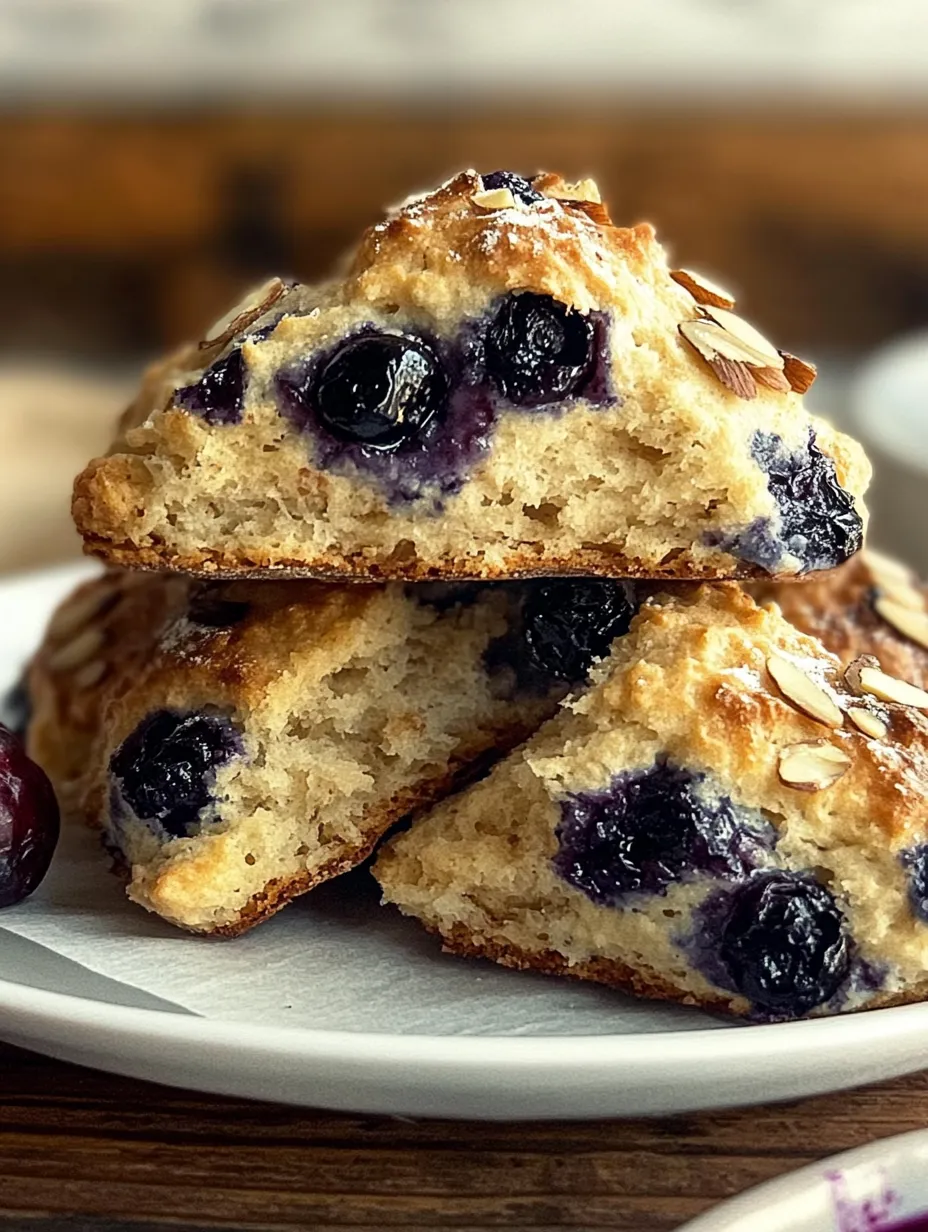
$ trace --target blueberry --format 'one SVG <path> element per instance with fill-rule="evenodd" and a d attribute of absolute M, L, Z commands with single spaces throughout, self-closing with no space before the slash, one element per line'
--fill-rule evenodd
<path fill-rule="evenodd" d="M 639 892 L 660 893 L 686 874 L 701 871 L 720 877 L 740 876 L 753 867 L 758 854 L 773 844 L 770 827 L 759 814 L 736 806 L 728 797 L 710 795 L 704 775 L 670 765 L 663 759 L 650 768 L 619 774 L 604 792 L 571 794 L 561 803 L 561 820 L 557 828 L 558 850 L 553 862 L 556 873 L 599 905 L 620 907 L 628 896 Z"/>
<path fill-rule="evenodd" d="M 902 854 L 902 862 L 908 874 L 910 903 L 916 916 L 924 922 L 928 924 L 928 844 L 922 844 Z"/>
<path fill-rule="evenodd" d="M 250 609 L 250 604 L 240 601 L 229 600 L 213 592 L 207 587 L 194 593 L 188 603 L 187 618 L 191 623 L 210 628 L 229 628 L 241 622 L 247 615 Z"/>
<path fill-rule="evenodd" d="M 176 404 L 199 415 L 209 423 L 215 425 L 227 425 L 240 422 L 243 410 L 246 367 L 241 347 L 237 347 L 209 367 L 195 384 L 178 389 L 175 395 Z"/>
<path fill-rule="evenodd" d="M 24 737 L 32 715 L 31 699 L 28 690 L 26 672 L 0 699 L 0 724 L 18 737 Z"/>
<path fill-rule="evenodd" d="M 831 892 L 810 875 L 779 871 L 757 873 L 745 885 L 732 892 L 720 939 L 719 956 L 734 989 L 765 1013 L 783 1017 L 797 1017 L 830 1000 L 848 976 L 850 964 L 850 945 L 844 918 Z"/>
<path fill-rule="evenodd" d="M 524 204 L 531 205 L 544 200 L 544 195 L 534 188 L 528 179 L 514 172 L 503 170 L 498 170 L 481 177 L 485 190 L 509 189 L 513 196 Z"/>
<path fill-rule="evenodd" d="M 317 419 L 338 439 L 359 443 L 374 450 L 392 451 L 415 438 L 435 416 L 443 414 L 448 400 L 448 381 L 441 361 L 433 347 L 420 336 L 370 332 L 346 340 L 312 371 L 305 384 L 287 385 L 291 400 L 314 412 Z"/>
<path fill-rule="evenodd" d="M 241 738 L 229 720 L 218 715 L 161 710 L 148 715 L 126 739 L 111 757 L 109 769 L 122 798 L 139 819 L 152 823 L 176 838 L 187 835 L 201 812 L 211 801 L 211 791 L 217 769 L 242 751 Z"/>
<path fill-rule="evenodd" d="M 863 533 L 862 521 L 850 494 L 840 486 L 836 474 L 834 461 L 819 450 L 814 431 L 810 430 L 808 447 L 791 456 L 779 436 L 756 432 L 752 442 L 752 456 L 768 477 L 768 487 L 780 511 L 780 538 L 786 550 L 802 562 L 802 572 L 834 567 L 851 557 L 862 545 Z"/>
<path fill-rule="evenodd" d="M 582 683 L 595 660 L 606 656 L 614 639 L 626 632 L 637 609 L 634 591 L 630 584 L 610 581 L 565 579 L 541 582 L 528 587 L 522 610 L 523 635 L 527 660 L 533 668 L 544 674 L 572 684 Z"/>
<path fill-rule="evenodd" d="M 487 373 L 501 395 L 515 406 L 535 407 L 561 400 L 577 392 L 591 375 L 595 360 L 596 327 L 593 319 L 548 296 L 527 292 L 517 292 L 503 298 L 488 326 L 485 345 Z"/>
<path fill-rule="evenodd" d="M 42 769 L 27 756 L 20 740 L 0 725 L 0 907 L 10 906 L 22 900 L 35 890 L 46 874 L 58 841 L 60 825 L 58 804 L 51 784 Z"/>

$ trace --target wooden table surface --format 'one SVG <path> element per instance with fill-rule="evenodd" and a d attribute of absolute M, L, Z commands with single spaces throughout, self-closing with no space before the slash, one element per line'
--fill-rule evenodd
<path fill-rule="evenodd" d="M 922 1074 L 855 1091 L 762 1109 L 725 1111 L 654 1120 L 511 1124 L 436 1122 L 332 1114 L 193 1094 L 100 1074 L 0 1045 L 0 1228 L 29 1228 L 32 1232 L 146 1230 L 158 1227 L 193 1229 L 462 1229 L 611 1229 L 615 1232 L 667 1232 L 729 1196 L 835 1152 L 927 1124 L 928 1075 Z"/>

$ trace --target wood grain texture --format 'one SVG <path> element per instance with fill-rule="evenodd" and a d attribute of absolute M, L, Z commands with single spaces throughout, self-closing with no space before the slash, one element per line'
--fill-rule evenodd
<path fill-rule="evenodd" d="M 308 277 L 320 276 L 384 206 L 464 166 L 562 169 L 566 175 L 596 174 L 618 221 L 655 220 L 682 264 L 704 268 L 744 293 L 743 307 L 786 347 L 869 343 L 928 319 L 928 119 L 919 114 L 810 115 L 784 109 L 659 114 L 614 106 L 488 107 L 235 110 L 211 113 L 10 112 L 0 115 L 0 329 L 7 345 L 58 346 L 81 352 L 153 351 L 199 332 L 245 285 L 272 269 Z"/>
<path fill-rule="evenodd" d="M 928 1074 L 794 1104 L 651 1120 L 513 1124 L 434 1122 L 330 1114 L 186 1093 L 88 1071 L 0 1045 L 0 1228 L 146 1232 L 151 1228 L 228 1229 L 452 1229 L 479 1232 L 500 1228 L 612 1229 L 616 1232 L 668 1232 L 729 1196 L 826 1155 L 924 1125 L 928 1116 Z"/>

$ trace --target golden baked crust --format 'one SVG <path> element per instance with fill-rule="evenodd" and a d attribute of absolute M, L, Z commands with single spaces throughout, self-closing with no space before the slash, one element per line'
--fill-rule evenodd
<path fill-rule="evenodd" d="M 673 278 L 650 225 L 614 226 L 588 184 L 574 189 L 553 175 L 535 179 L 545 198 L 532 205 L 487 206 L 478 174 L 466 171 L 435 192 L 407 202 L 365 234 L 343 279 L 317 286 L 279 284 L 264 304 L 238 314 L 238 325 L 201 348 L 186 348 L 151 371 L 108 457 L 93 460 L 75 482 L 73 514 L 88 551 L 114 564 L 217 576 L 264 575 L 422 579 L 564 573 L 695 579 L 789 575 L 824 562 L 798 558 L 754 449 L 759 432 L 779 441 L 784 457 L 807 458 L 811 431 L 862 520 L 869 466 L 859 446 L 805 412 L 799 395 L 759 384 L 750 400 L 735 394 L 679 332 L 680 324 L 702 322 L 708 309 Z M 440 468 L 420 473 L 402 450 L 388 458 L 340 446 L 310 414 L 299 428 L 278 383 L 279 373 L 301 371 L 358 330 L 416 333 L 464 356 L 479 352 L 487 321 L 507 293 L 546 295 L 600 322 L 599 388 L 539 410 L 513 408 L 494 393 L 478 359 L 458 359 L 470 375 L 452 380 L 456 409 L 424 450 L 444 450 Z M 239 349 L 247 374 L 240 410 L 212 424 L 179 404 L 178 391 L 197 385 L 210 365 L 225 362 Z"/>
<path fill-rule="evenodd" d="M 883 670 L 921 688 L 928 688 L 928 648 L 906 636 L 877 611 L 873 601 L 880 596 L 893 594 L 893 586 L 887 591 L 885 571 L 881 570 L 881 557 L 866 550 L 826 577 L 811 579 L 797 585 L 757 584 L 748 588 L 758 602 L 776 602 L 786 619 L 802 631 L 821 640 L 828 649 L 846 663 L 864 654 L 876 656 Z M 917 605 L 919 595 L 928 599 L 928 589 L 904 566 L 896 564 L 901 579 L 908 573 L 913 603 Z"/>
<path fill-rule="evenodd" d="M 589 978 L 646 994 L 748 1015 L 756 1009 L 734 984 L 720 982 L 708 904 L 746 881 L 774 870 L 815 878 L 830 889 L 846 921 L 854 955 L 846 986 L 817 1012 L 835 1012 L 920 998 L 928 980 L 928 926 L 914 909 L 907 860 L 921 861 L 928 836 L 928 718 L 919 710 L 859 693 L 837 658 L 782 619 L 775 607 L 760 608 L 738 587 L 729 584 L 661 594 L 645 606 L 594 676 L 594 683 L 477 784 L 440 805 L 382 848 L 373 869 L 388 900 L 419 919 L 457 952 L 475 952 L 510 965 Z M 724 800 L 772 831 L 743 869 L 727 873 L 710 864 L 687 864 L 657 892 L 635 894 L 606 906 L 558 875 L 552 862 L 558 853 L 565 802 L 620 790 L 621 776 L 644 774 L 665 766 L 697 775 L 710 817 L 726 818 Z M 837 709 L 838 727 L 813 718 L 770 674 L 785 660 Z M 832 779 L 826 762 L 823 775 L 797 782 L 786 770 L 799 745 L 837 757 L 840 771 Z M 882 736 L 866 735 L 853 718 L 862 709 L 883 726 Z"/>
<path fill-rule="evenodd" d="M 475 770 L 481 759 L 514 746 L 554 711 L 564 686 L 522 697 L 500 683 L 482 661 L 489 642 L 507 633 L 515 608 L 514 592 L 490 588 L 456 602 L 433 602 L 428 590 L 408 594 L 402 586 L 351 586 L 306 582 L 227 582 L 208 585 L 173 576 L 113 573 L 80 587 L 59 609 L 29 674 L 34 713 L 28 736 L 30 751 L 49 773 L 70 815 L 99 826 L 125 869 L 130 897 L 184 929 L 233 936 L 272 914 L 293 897 L 365 859 L 385 831 L 411 809 L 429 805 Z M 216 769 L 211 801 L 188 832 L 176 837 L 156 819 L 136 817 L 110 761 L 128 737 L 155 714 L 215 716 L 241 745 Z"/>

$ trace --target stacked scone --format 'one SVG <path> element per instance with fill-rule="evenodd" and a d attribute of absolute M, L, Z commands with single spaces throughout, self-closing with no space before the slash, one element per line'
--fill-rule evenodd
<path fill-rule="evenodd" d="M 75 483 L 74 516 L 88 549 L 111 567 L 61 606 L 30 672 L 30 752 L 50 773 L 66 813 L 99 826 L 135 901 L 193 932 L 234 934 L 365 858 L 410 813 L 413 825 L 384 843 L 373 867 L 387 901 L 421 920 L 451 950 L 749 1015 L 786 1018 L 922 996 L 928 973 L 928 641 L 924 594 L 898 564 L 861 555 L 869 465 L 858 446 L 803 409 L 815 369 L 773 345 L 733 312 L 733 297 L 691 273 L 670 270 L 650 226 L 614 226 L 592 182 L 469 172 L 399 207 L 364 235 L 342 278 L 313 286 L 272 278 L 209 332 L 149 371 L 108 455 L 91 463 Z"/>

